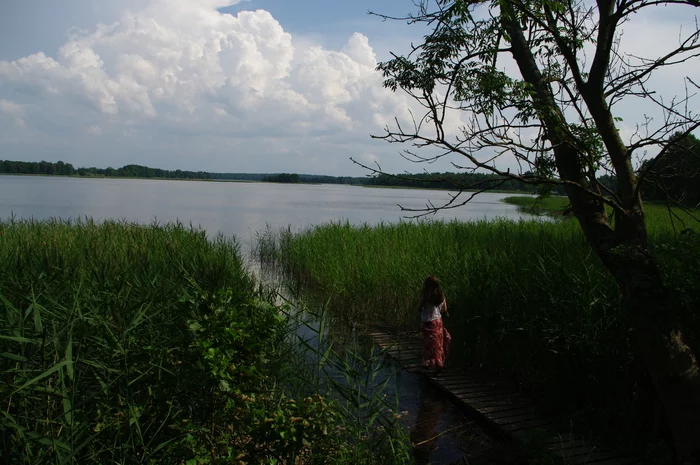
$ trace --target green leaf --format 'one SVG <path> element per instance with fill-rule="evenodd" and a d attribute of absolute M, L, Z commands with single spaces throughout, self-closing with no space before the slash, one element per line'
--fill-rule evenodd
<path fill-rule="evenodd" d="M 18 336 L 10 336 L 0 335 L 0 339 L 10 340 L 11 341 L 23 343 L 31 343 L 39 345 L 41 342 L 38 340 L 29 339 L 24 337 Z"/>
<path fill-rule="evenodd" d="M 69 378 L 72 382 L 74 379 L 74 368 L 72 356 L 72 335 L 67 343 L 65 354 L 65 361 L 67 362 L 66 369 Z"/>
<path fill-rule="evenodd" d="M 27 358 L 23 356 L 4 352 L 2 352 L 1 354 L 0 352 L 0 357 L 4 357 L 13 360 L 20 362 L 26 362 Z"/>
<path fill-rule="evenodd" d="M 10 394 L 13 395 L 22 390 L 51 375 L 64 367 L 68 363 L 64 360 L 51 368 L 45 372 L 29 381 L 14 391 Z"/>

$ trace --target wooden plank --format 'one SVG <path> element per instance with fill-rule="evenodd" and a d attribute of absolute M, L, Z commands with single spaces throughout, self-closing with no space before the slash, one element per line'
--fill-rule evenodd
<path fill-rule="evenodd" d="M 440 385 L 447 388 L 455 394 L 459 394 L 472 395 L 474 398 L 484 393 L 494 395 L 518 395 L 515 391 L 506 387 L 477 386 L 468 386 L 464 387 L 454 386 L 455 387 L 450 386 Z"/>
<path fill-rule="evenodd" d="M 402 346 L 409 350 L 417 351 L 422 353 L 423 349 L 422 344 L 402 343 L 401 344 Z"/>
<path fill-rule="evenodd" d="M 456 380 L 465 380 L 486 382 L 491 381 L 501 381 L 498 377 L 481 372 L 453 371 L 444 371 L 438 375 L 434 378 L 439 381 Z"/>
<path fill-rule="evenodd" d="M 457 390 L 451 393 L 467 402 L 478 402 L 482 400 L 492 399 L 490 400 L 509 399 L 519 396 L 511 391 L 500 390 L 498 391 L 490 390 L 479 392 L 473 392 Z M 526 400 L 523 397 L 522 400 Z"/>
<path fill-rule="evenodd" d="M 447 379 L 436 379 L 436 382 L 446 385 L 457 387 L 469 388 L 472 387 L 484 387 L 488 388 L 501 387 L 512 387 L 504 382 L 496 381 L 475 380 L 465 376 L 461 378 Z"/>
<path fill-rule="evenodd" d="M 506 382 L 499 378 L 491 377 L 486 378 L 475 374 L 462 372 L 463 373 L 457 373 L 456 376 L 446 377 L 436 377 L 436 380 L 440 382 L 446 382 L 470 384 L 492 385 L 500 384 L 504 385 L 513 386 L 511 384 Z"/>
<path fill-rule="evenodd" d="M 385 350 L 394 349 L 399 346 L 397 345 L 399 344 L 395 344 L 392 342 L 383 342 L 376 344 L 378 345 L 380 349 Z"/>
<path fill-rule="evenodd" d="M 392 349 L 390 349 L 389 354 L 390 355 L 395 358 L 401 358 L 410 357 L 414 359 L 418 359 L 419 357 L 415 354 L 408 352 L 400 350 Z"/>
<path fill-rule="evenodd" d="M 463 380 L 445 380 L 435 381 L 449 387 L 468 389 L 473 388 L 489 388 L 493 389 L 498 388 L 509 388 L 515 391 L 511 386 L 505 383 L 492 381 L 477 381 L 465 379 Z"/>
<path fill-rule="evenodd" d="M 478 380 L 472 379 L 465 375 L 457 377 L 449 378 L 435 378 L 435 382 L 446 385 L 455 386 L 471 387 L 478 386 L 488 386 L 493 381 L 488 381 Z"/>
<path fill-rule="evenodd" d="M 500 383 L 492 381 L 482 381 L 470 380 L 466 378 L 456 378 L 452 379 L 432 379 L 438 384 L 466 390 L 481 389 L 506 389 L 515 392 L 516 390 L 504 383 Z"/>
<path fill-rule="evenodd" d="M 528 400 L 522 396 L 517 394 L 502 394 L 498 393 L 482 395 L 474 395 L 467 393 L 456 392 L 454 395 L 465 402 L 472 404 L 482 404 L 492 402 L 507 404 L 521 403 L 525 405 L 529 404 Z"/>
<path fill-rule="evenodd" d="M 480 394 L 487 393 L 499 395 L 501 394 L 510 395 L 515 395 L 514 391 L 506 387 L 492 386 L 462 386 L 437 383 L 441 388 L 448 390 L 455 395 L 458 394 L 472 395 L 476 396 Z"/>
<path fill-rule="evenodd" d="M 490 395 L 485 395 L 477 393 L 464 392 L 460 391 L 455 392 L 456 396 L 468 402 L 470 398 L 475 402 L 480 402 L 484 401 L 497 400 L 507 402 L 512 402 L 516 401 L 531 404 L 531 401 L 523 395 L 519 393 L 508 390 L 502 390 L 500 391 L 490 391 Z"/>
<path fill-rule="evenodd" d="M 508 408 L 522 408 L 531 406 L 530 402 L 520 401 L 522 400 L 499 399 L 495 400 L 482 399 L 479 401 L 470 403 L 465 400 L 465 403 L 469 404 L 469 406 L 480 411 L 486 411 L 486 408 L 492 408 L 491 412 L 494 411 L 493 408 L 499 407 L 500 410 L 505 410 Z"/>
<path fill-rule="evenodd" d="M 441 376 L 447 377 L 455 375 L 486 375 L 493 376 L 493 374 L 489 373 L 485 370 L 481 369 L 466 367 L 448 367 L 441 373 L 440 377 Z"/>

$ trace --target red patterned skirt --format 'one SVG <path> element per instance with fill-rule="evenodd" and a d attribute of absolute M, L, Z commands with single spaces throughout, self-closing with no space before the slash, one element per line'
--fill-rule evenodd
<path fill-rule="evenodd" d="M 444 327 L 442 318 L 422 323 L 422 336 L 423 340 L 422 361 L 423 366 L 428 369 L 443 368 L 448 353 L 451 340 L 451 336 Z"/>

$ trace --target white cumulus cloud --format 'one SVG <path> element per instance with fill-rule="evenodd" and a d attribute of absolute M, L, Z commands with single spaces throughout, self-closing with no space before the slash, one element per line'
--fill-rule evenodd
<path fill-rule="evenodd" d="M 375 70 L 378 61 L 367 37 L 356 32 L 340 51 L 328 50 L 312 44 L 296 50 L 292 36 L 266 10 L 243 11 L 234 16 L 216 10 L 237 3 L 230 0 L 147 0 L 137 9 L 128 9 L 112 24 L 98 24 L 92 31 L 73 32 L 53 57 L 41 52 L 12 61 L 0 61 L 0 112 L 9 113 L 24 110 L 26 123 L 45 138 L 74 139 L 76 148 L 71 154 L 77 164 L 94 164 L 90 158 L 100 146 L 81 146 L 79 138 L 99 136 L 105 146 L 101 153 L 125 154 L 124 162 L 138 162 L 139 147 L 145 152 L 167 147 L 177 164 L 196 168 L 201 152 L 216 152 L 215 144 L 225 140 L 216 159 L 222 170 L 231 171 L 240 162 L 241 170 L 249 169 L 265 150 L 280 155 L 279 146 L 297 145 L 290 151 L 316 153 L 345 139 L 368 145 L 368 133 L 380 131 L 386 115 L 405 113 L 406 99 L 381 87 L 381 78 Z M 329 154 L 331 171 L 355 152 L 348 145 Z M 27 133 L 26 144 L 30 146 L 37 133 Z M 278 162 L 270 158 L 268 171 L 274 171 Z M 160 166 L 171 167 L 164 156 Z M 181 141 L 173 148 L 172 139 Z M 217 169 L 212 162 L 206 169 Z"/>

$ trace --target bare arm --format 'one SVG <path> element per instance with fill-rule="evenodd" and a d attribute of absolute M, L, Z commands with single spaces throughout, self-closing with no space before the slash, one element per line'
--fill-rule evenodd
<path fill-rule="evenodd" d="M 441 305 L 441 312 L 443 313 L 447 313 L 447 303 L 446 298 L 443 294 L 443 301 Z"/>

